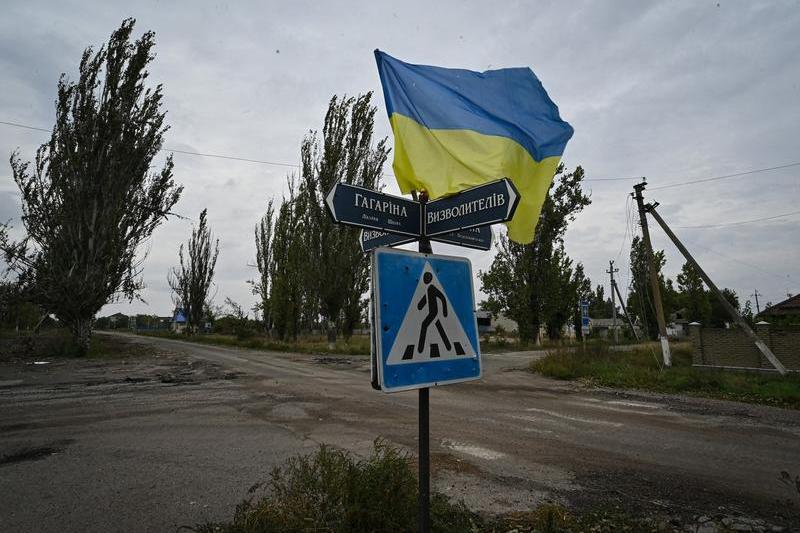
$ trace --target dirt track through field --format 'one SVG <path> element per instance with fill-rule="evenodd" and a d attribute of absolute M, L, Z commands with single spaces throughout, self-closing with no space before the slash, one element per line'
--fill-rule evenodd
<path fill-rule="evenodd" d="M 416 451 L 416 393 L 383 394 L 370 389 L 368 365 L 365 358 L 266 353 L 139 337 L 128 341 L 156 346 L 162 357 L 107 362 L 62 360 L 35 366 L 21 362 L 0 364 L 0 531 L 163 531 L 184 524 L 227 519 L 252 484 L 265 480 L 270 469 L 296 453 L 308 452 L 323 442 L 365 454 L 377 437 Z M 690 514 L 710 514 L 720 509 L 769 519 L 774 523 L 800 522 L 800 496 L 779 480 L 782 471 L 800 475 L 800 412 L 686 397 L 614 393 L 543 378 L 521 370 L 540 353 L 487 355 L 481 382 L 438 388 L 431 392 L 431 437 L 435 487 L 478 508 L 493 512 L 524 510 L 547 499 L 578 506 L 619 505 L 637 513 L 663 509 Z"/>

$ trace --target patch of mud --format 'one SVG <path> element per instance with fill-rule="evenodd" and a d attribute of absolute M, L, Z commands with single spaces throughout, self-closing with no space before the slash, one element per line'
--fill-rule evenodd
<path fill-rule="evenodd" d="M 291 420 L 306 419 L 310 417 L 307 411 L 301 406 L 297 404 L 285 403 L 276 406 L 270 410 L 271 417 L 272 416 L 279 419 L 287 419 Z"/>
<path fill-rule="evenodd" d="M 0 454 L 0 467 L 8 465 L 31 461 L 35 461 L 47 458 L 55 454 L 63 452 L 66 446 L 72 442 L 71 440 L 64 440 L 45 446 L 32 446 L 22 447 L 6 453 Z"/>
<path fill-rule="evenodd" d="M 352 359 L 343 357 L 325 356 L 313 357 L 313 361 L 315 364 L 334 365 L 351 366 L 355 363 Z"/>
<path fill-rule="evenodd" d="M 500 479 L 467 473 L 444 470 L 434 470 L 433 486 L 454 501 L 462 500 L 470 509 L 480 512 L 494 514 L 499 514 L 517 511 L 521 509 L 531 509 L 553 497 L 546 491 L 515 483 L 509 484 Z"/>

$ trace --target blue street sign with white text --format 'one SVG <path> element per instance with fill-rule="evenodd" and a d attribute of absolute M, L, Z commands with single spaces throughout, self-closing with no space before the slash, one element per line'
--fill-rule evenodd
<path fill-rule="evenodd" d="M 433 236 L 465 229 L 507 221 L 513 217 L 520 198 L 519 194 L 512 182 L 507 177 L 496 181 L 461 191 L 455 195 L 428 202 L 425 207 L 425 235 Z"/>
<path fill-rule="evenodd" d="M 491 249 L 493 234 L 490 226 L 483 226 L 437 236 L 430 239 L 434 241 L 481 250 L 487 250 Z M 367 252 L 382 246 L 396 246 L 416 241 L 416 237 L 396 234 L 375 230 L 363 229 L 360 236 L 360 244 L 363 252 Z"/>
<path fill-rule="evenodd" d="M 416 237 L 396 234 L 375 230 L 364 229 L 361 233 L 360 238 L 360 244 L 363 252 L 368 252 L 376 248 L 383 246 L 395 246 L 412 242 L 418 239 Z"/>
<path fill-rule="evenodd" d="M 338 223 L 408 235 L 419 236 L 421 232 L 421 203 L 401 197 L 389 195 L 361 187 L 337 182 L 331 189 L 326 198 L 326 204 L 333 219 Z"/>
<path fill-rule="evenodd" d="M 479 379 L 481 375 L 480 350 L 475 312 L 475 306 L 471 264 L 468 259 L 383 248 L 379 248 L 372 254 L 372 278 L 375 348 L 378 378 L 382 390 L 386 392 L 402 391 Z"/>
<path fill-rule="evenodd" d="M 431 240 L 444 243 L 482 250 L 487 250 L 491 249 L 493 236 L 491 226 L 487 225 L 431 237 Z"/>

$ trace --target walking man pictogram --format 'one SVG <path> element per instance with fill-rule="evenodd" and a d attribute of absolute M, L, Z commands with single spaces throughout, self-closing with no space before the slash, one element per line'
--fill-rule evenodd
<path fill-rule="evenodd" d="M 451 344 L 439 319 L 439 306 L 437 300 L 441 300 L 443 317 L 448 317 L 448 312 L 447 303 L 444 294 L 435 286 L 431 284 L 433 277 L 430 272 L 425 272 L 423 276 L 423 280 L 427 287 L 426 293 L 417 304 L 417 309 L 422 310 L 427 304 L 428 308 L 428 313 L 421 325 L 418 346 L 418 353 L 422 353 L 424 348 L 427 331 L 431 324 L 434 322 L 447 351 L 451 351 Z"/>

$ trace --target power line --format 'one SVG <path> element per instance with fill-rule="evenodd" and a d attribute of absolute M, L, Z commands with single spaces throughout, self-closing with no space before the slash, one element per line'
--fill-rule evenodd
<path fill-rule="evenodd" d="M 800 211 L 795 211 L 791 212 L 767 217 L 766 217 L 734 222 L 715 224 L 688 226 L 673 226 L 678 229 L 692 229 L 711 228 L 741 225 L 758 222 L 778 219 L 800 214 Z"/>
<path fill-rule="evenodd" d="M 753 174 L 800 166 L 800 161 L 788 164 L 764 168 L 756 169 L 730 174 L 698 179 L 682 182 L 673 183 L 649 188 L 649 190 L 659 190 L 681 186 L 727 179 Z"/>
<path fill-rule="evenodd" d="M 625 181 L 636 180 L 640 180 L 643 178 L 640 176 L 633 177 L 628 177 L 606 178 L 586 178 L 582 181 Z"/>
<path fill-rule="evenodd" d="M 299 165 L 295 164 L 253 159 L 219 154 L 202 153 L 165 147 L 160 150 L 188 155 L 240 161 L 286 167 L 299 168 Z M 50 132 L 51 130 L 23 124 L 5 121 L 0 121 L 0 124 L 37 131 Z"/>
<path fill-rule="evenodd" d="M 288 163 L 247 158 L 236 156 L 189 151 L 165 147 L 160 150 L 162 151 L 204 157 L 238 161 L 260 164 L 293 168 L 300 168 L 300 165 Z M 51 130 L 13 122 L 4 121 L 0 121 L 0 124 L 37 131 L 50 132 Z M 384 176 L 393 176 L 393 174 L 384 172 Z"/>
<path fill-rule="evenodd" d="M 299 168 L 301 165 L 252 159 L 240 157 L 196 152 L 181 150 L 166 147 L 161 150 L 166 151 L 183 154 L 190 155 L 239 161 L 263 164 L 286 167 Z"/>
<path fill-rule="evenodd" d="M 51 131 L 43 128 L 41 128 L 27 125 L 11 122 L 4 121 L 0 121 L 0 125 L 1 124 L 27 129 L 39 131 L 49 132 Z"/>
<path fill-rule="evenodd" d="M 727 179 L 764 172 L 800 166 L 800 161 L 788 164 L 745 171 L 737 173 L 698 179 L 652 187 L 648 190 L 659 190 L 681 186 Z M 300 165 L 281 162 L 262 160 L 219 154 L 214 154 L 173 149 L 164 147 L 161 151 L 166 151 L 203 157 L 215 158 L 284 167 L 299 168 Z M 0 124 L 15 127 L 37 131 L 49 132 L 52 130 L 19 123 L 7 121 L 0 121 Z M 622 181 L 641 180 L 641 176 L 633 177 L 595 178 L 585 178 L 585 181 Z M 383 175 L 393 177 L 393 174 L 384 172 Z"/>
<path fill-rule="evenodd" d="M 780 274 L 776 272 L 768 270 L 753 264 L 725 254 L 695 242 L 684 239 L 689 244 L 694 247 L 699 248 L 725 259 L 736 262 L 768 275 L 781 279 L 784 281 L 793 281 L 793 278 L 791 274 Z"/>

